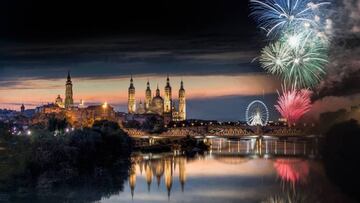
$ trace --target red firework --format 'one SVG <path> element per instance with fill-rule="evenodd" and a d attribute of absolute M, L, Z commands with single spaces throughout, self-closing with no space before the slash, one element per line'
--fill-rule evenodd
<path fill-rule="evenodd" d="M 278 97 L 277 105 L 274 107 L 278 110 L 282 117 L 286 118 L 289 125 L 294 124 L 307 112 L 311 109 L 311 100 L 310 98 L 312 93 L 310 90 L 304 89 L 298 90 L 294 88 L 289 89 L 291 90 L 286 90 L 286 88 L 283 88 L 283 91 L 281 96 L 279 93 L 279 99 Z"/>

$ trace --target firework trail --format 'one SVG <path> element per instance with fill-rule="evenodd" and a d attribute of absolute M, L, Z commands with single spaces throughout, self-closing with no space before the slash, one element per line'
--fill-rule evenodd
<path fill-rule="evenodd" d="M 306 113 L 311 109 L 311 101 L 310 97 L 312 93 L 311 91 L 307 89 L 303 89 L 299 90 L 292 88 L 289 90 L 285 90 L 287 89 L 283 87 L 282 95 L 279 94 L 279 99 L 278 97 L 277 105 L 274 106 L 278 110 L 282 117 L 286 118 L 289 125 L 290 126 L 295 123 Z"/>

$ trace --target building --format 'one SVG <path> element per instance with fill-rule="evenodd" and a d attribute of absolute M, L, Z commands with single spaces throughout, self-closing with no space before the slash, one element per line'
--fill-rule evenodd
<path fill-rule="evenodd" d="M 70 74 L 70 70 L 68 73 L 66 85 L 64 86 L 66 86 L 65 93 L 65 105 L 64 103 L 65 108 L 69 108 L 69 107 L 73 106 L 74 102 L 73 101 L 73 94 L 72 83 Z"/>
<path fill-rule="evenodd" d="M 135 92 L 135 88 L 133 84 L 133 80 L 132 75 L 130 81 L 130 86 L 128 90 L 128 111 L 131 115 L 132 114 L 136 113 L 136 107 Z"/>
<path fill-rule="evenodd" d="M 95 121 L 100 120 L 107 120 L 117 122 L 121 124 L 121 121 L 118 121 L 114 109 L 109 105 L 105 101 L 105 103 L 101 105 L 97 105 L 89 106 L 85 107 L 83 101 L 80 102 L 79 106 L 74 105 L 73 93 L 72 88 L 73 87 L 71 79 L 70 72 L 68 74 L 65 87 L 66 87 L 65 94 L 65 103 L 59 94 L 53 103 L 43 105 L 36 108 L 35 112 L 36 114 L 33 119 L 33 123 L 42 123 L 46 124 L 48 119 L 53 116 L 60 119 L 64 119 L 65 118 L 72 127 L 91 127 Z"/>
<path fill-rule="evenodd" d="M 162 97 L 160 90 L 158 85 L 154 96 L 152 96 L 152 90 L 151 92 L 150 82 L 148 81 L 146 85 L 145 96 L 145 102 L 140 101 L 137 107 L 134 82 L 133 77 L 131 77 L 130 81 L 130 85 L 128 89 L 128 114 L 155 114 L 163 116 L 165 123 L 172 121 L 181 121 L 186 120 L 186 98 L 184 86 L 183 81 L 181 81 L 179 92 L 179 99 L 178 108 L 176 108 L 172 98 L 172 88 L 170 84 L 169 75 L 166 80 L 166 85 L 164 89 L 164 97 Z"/>
<path fill-rule="evenodd" d="M 60 107 L 63 108 L 64 108 L 64 104 L 63 100 L 59 94 L 55 101 L 55 104 Z"/>

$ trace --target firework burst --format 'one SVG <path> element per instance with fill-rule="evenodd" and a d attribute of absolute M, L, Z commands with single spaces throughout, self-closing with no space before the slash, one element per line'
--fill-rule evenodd
<path fill-rule="evenodd" d="M 261 28 L 267 32 L 267 36 L 272 35 L 276 35 L 281 32 L 284 28 L 305 27 L 318 27 L 322 19 L 318 16 L 319 8 L 325 5 L 329 5 L 331 3 L 327 2 L 314 3 L 307 0 L 250 0 L 250 6 L 252 11 L 251 15 L 258 23 L 260 28 Z"/>
<path fill-rule="evenodd" d="M 328 62 L 328 57 L 326 53 L 327 47 L 313 39 L 311 33 L 305 32 L 295 34 L 288 32 L 281 39 L 274 43 L 271 43 L 262 50 L 259 61 L 263 68 L 270 73 L 278 76 L 284 80 L 287 85 L 295 85 L 296 88 L 311 88 L 317 85 L 321 80 L 325 74 L 325 66 Z"/>
<path fill-rule="evenodd" d="M 314 45 L 303 47 L 296 49 L 294 49 L 290 52 L 291 58 L 290 62 L 285 70 L 284 69 L 283 76 L 284 80 L 287 84 L 291 84 L 298 88 L 312 88 L 316 86 L 321 80 L 325 74 L 325 66 L 328 62 L 326 52 L 322 46 Z"/>
<path fill-rule="evenodd" d="M 290 56 L 291 49 L 285 44 L 280 42 L 276 42 L 268 45 L 261 51 L 260 59 L 260 63 L 263 68 L 267 71 L 272 74 L 278 75 L 282 75 L 285 71 L 290 63 L 291 59 L 291 54 Z"/>
<path fill-rule="evenodd" d="M 294 88 L 289 89 L 291 90 L 286 90 L 286 88 L 283 88 L 282 95 L 279 94 L 279 99 L 278 97 L 277 105 L 275 105 L 275 108 L 280 112 L 281 116 L 287 119 L 289 125 L 295 124 L 301 117 L 311 109 L 311 101 L 310 97 L 312 93 L 310 90 L 306 89 L 297 90 Z"/>

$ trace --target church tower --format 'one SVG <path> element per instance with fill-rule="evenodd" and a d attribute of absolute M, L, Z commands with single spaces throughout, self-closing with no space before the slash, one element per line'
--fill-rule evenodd
<path fill-rule="evenodd" d="M 179 119 L 182 120 L 186 120 L 186 103 L 185 90 L 183 86 L 183 81 L 181 81 L 181 86 L 179 90 Z"/>
<path fill-rule="evenodd" d="M 166 113 L 170 113 L 172 109 L 172 90 L 170 84 L 169 76 L 167 76 L 167 81 L 164 91 L 165 89 L 164 104 L 164 112 Z"/>
<path fill-rule="evenodd" d="M 150 109 L 152 98 L 151 90 L 150 88 L 150 84 L 148 80 L 147 84 L 147 88 L 145 92 L 145 109 L 147 113 Z"/>
<path fill-rule="evenodd" d="M 66 85 L 65 98 L 65 108 L 68 108 L 72 106 L 73 104 L 73 94 L 72 83 L 70 74 L 70 70 L 68 73 Z"/>
<path fill-rule="evenodd" d="M 132 114 L 136 113 L 136 107 L 135 92 L 135 88 L 133 84 L 133 79 L 131 75 L 129 90 L 128 88 L 128 113 Z"/>

